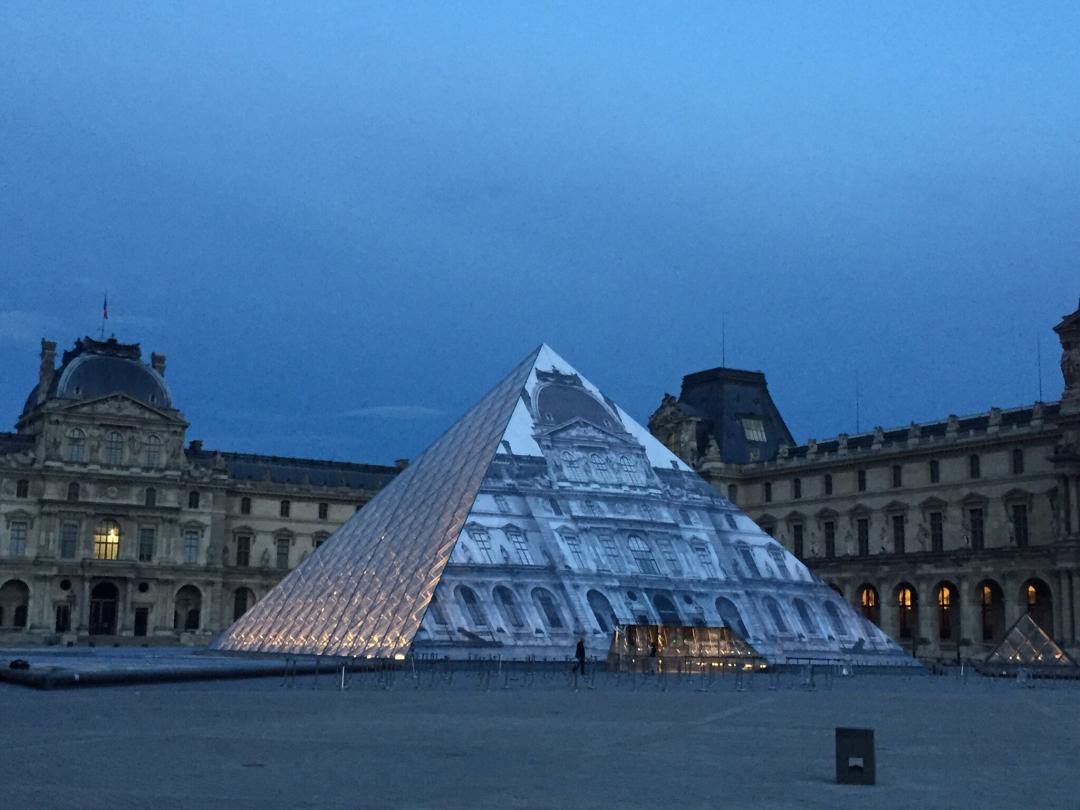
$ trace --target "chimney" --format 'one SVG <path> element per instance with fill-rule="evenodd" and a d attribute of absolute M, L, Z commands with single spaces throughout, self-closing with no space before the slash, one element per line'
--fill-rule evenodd
<path fill-rule="evenodd" d="M 56 342 L 42 339 L 41 344 L 39 375 L 39 380 L 37 392 L 37 403 L 43 402 L 51 384 L 55 371 Z"/>
<path fill-rule="evenodd" d="M 164 377 L 166 364 L 166 355 L 153 352 L 151 355 L 151 366 L 158 374 Z"/>

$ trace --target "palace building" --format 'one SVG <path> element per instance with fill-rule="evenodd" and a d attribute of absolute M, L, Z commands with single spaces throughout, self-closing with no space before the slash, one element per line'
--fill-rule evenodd
<path fill-rule="evenodd" d="M 205 643 L 243 614 L 395 476 L 399 468 L 206 450 L 199 441 L 184 442 L 188 426 L 165 380 L 166 356 L 155 353 L 144 363 L 139 345 L 83 338 L 64 354 L 57 368 L 55 342 L 42 340 L 39 377 L 12 432 L 0 434 L 0 643 L 146 638 L 147 642 Z"/>
<path fill-rule="evenodd" d="M 980 659 L 989 654 L 1014 622 L 1027 613 L 1074 658 L 1080 650 L 1080 308 L 1054 327 L 1061 341 L 1064 390 L 1061 400 L 938 420 L 795 444 L 761 373 L 719 368 L 685 376 L 679 398 L 667 394 L 649 421 L 650 432 L 805 563 L 867 618 L 922 658 Z"/>

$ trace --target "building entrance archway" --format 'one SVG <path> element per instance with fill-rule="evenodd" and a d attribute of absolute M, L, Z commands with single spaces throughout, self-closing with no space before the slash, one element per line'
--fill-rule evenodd
<path fill-rule="evenodd" d="M 1045 581 L 1037 578 L 1031 578 L 1021 586 L 1021 597 L 1028 613 L 1035 622 L 1049 635 L 1054 638 L 1053 608 L 1051 590 Z"/>
<path fill-rule="evenodd" d="M 88 627 L 90 635 L 115 635 L 117 628 L 117 620 L 119 597 L 118 587 L 110 582 L 100 582 L 91 589 L 89 608 L 89 618 Z"/>

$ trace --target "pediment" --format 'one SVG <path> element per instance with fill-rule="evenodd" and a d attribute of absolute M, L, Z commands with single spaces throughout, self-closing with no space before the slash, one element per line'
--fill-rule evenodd
<path fill-rule="evenodd" d="M 71 414 L 84 414 L 98 416 L 111 416 L 162 422 L 186 427 L 187 423 L 181 418 L 152 407 L 123 393 L 118 393 L 86 401 L 77 401 L 63 407 L 61 411 Z"/>
<path fill-rule="evenodd" d="M 626 434 L 621 432 L 617 433 L 603 429 L 586 420 L 580 419 L 575 419 L 544 431 L 543 435 L 550 440 L 556 439 L 575 442 L 586 441 L 597 441 L 607 445 L 611 444 L 613 440 L 620 443 L 626 443 Z"/>
<path fill-rule="evenodd" d="M 920 506 L 924 511 L 937 510 L 943 510 L 948 506 L 947 502 L 940 498 L 932 496 L 920 501 Z"/>

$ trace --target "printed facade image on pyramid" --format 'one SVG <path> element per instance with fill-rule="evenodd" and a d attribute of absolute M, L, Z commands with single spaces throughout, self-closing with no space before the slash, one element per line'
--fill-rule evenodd
<path fill-rule="evenodd" d="M 728 627 L 770 663 L 811 656 L 878 664 L 915 665 L 899 647 L 689 468 L 547 346 L 530 355 L 374 499 L 221 636 L 214 645 L 229 650 L 387 658 L 413 651 L 460 657 L 478 653 L 513 659 L 571 655 L 577 638 L 585 637 L 589 655 L 606 656 L 615 626 Z"/>

